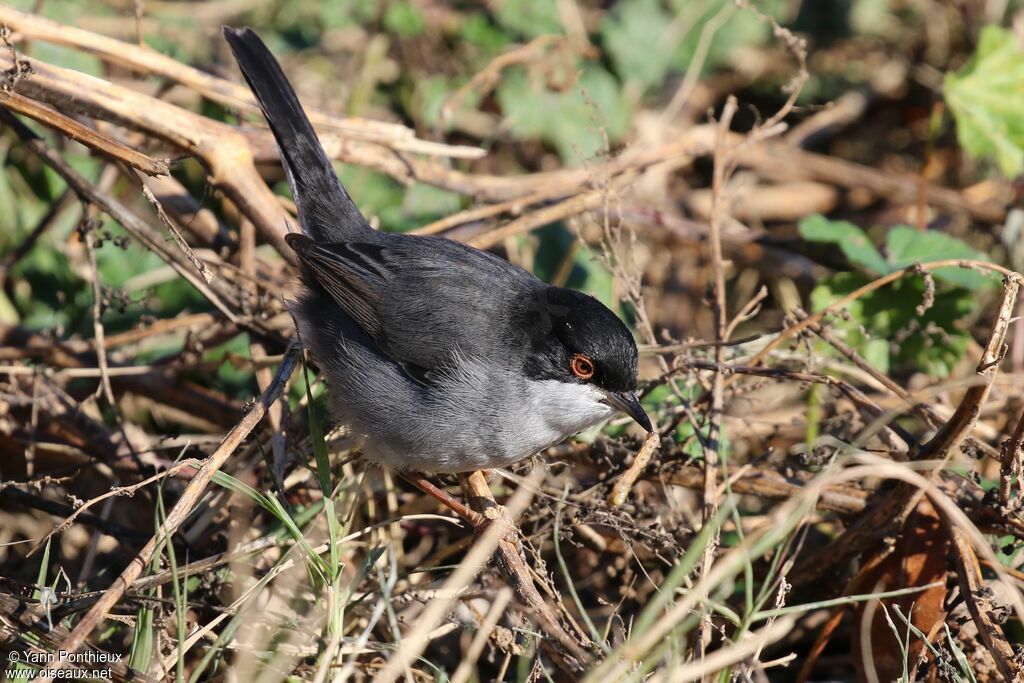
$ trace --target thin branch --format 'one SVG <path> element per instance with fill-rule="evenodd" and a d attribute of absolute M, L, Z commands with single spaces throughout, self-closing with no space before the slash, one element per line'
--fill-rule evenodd
<path fill-rule="evenodd" d="M 575 638 L 562 627 L 556 614 L 540 595 L 533 581 L 530 570 L 520 550 L 518 537 L 519 532 L 507 510 L 497 504 L 491 492 L 485 475 L 478 471 L 460 478 L 466 495 L 472 508 L 492 520 L 491 526 L 503 526 L 505 530 L 497 545 L 495 559 L 519 597 L 540 619 L 542 628 L 559 644 L 561 650 L 553 652 L 560 667 L 570 674 L 580 672 L 584 663 L 589 659 L 587 649 L 592 645 L 588 641 Z"/>
<path fill-rule="evenodd" d="M 955 573 L 962 595 L 983 643 L 994 661 L 998 670 L 1006 681 L 1021 681 L 1024 676 L 1019 658 L 1007 640 L 1002 629 L 990 617 L 992 606 L 986 595 L 987 590 L 983 584 L 977 557 L 970 542 L 959 527 L 954 522 L 949 529 L 954 552 L 952 554 L 956 566 Z"/>
<path fill-rule="evenodd" d="M 717 513 L 717 484 L 721 442 L 720 432 L 724 400 L 724 378 L 720 368 L 723 363 L 728 319 L 721 234 L 722 224 L 726 219 L 726 188 L 731 166 L 731 156 L 726 140 L 737 105 L 736 98 L 729 96 L 719 122 L 715 148 L 709 242 L 712 279 L 712 297 L 711 306 L 714 323 L 714 346 L 715 369 L 712 379 L 710 410 L 707 439 L 703 443 L 704 487 L 702 501 L 701 520 L 704 525 L 710 524 Z M 701 560 L 701 575 L 706 576 L 711 569 L 719 544 L 719 534 L 715 533 L 709 540 Z M 712 637 L 711 613 L 705 613 L 701 622 L 698 650 L 700 658 L 705 656 Z"/>
<path fill-rule="evenodd" d="M 124 67 L 134 72 L 159 76 L 190 88 L 206 98 L 232 108 L 239 108 L 258 115 L 258 108 L 250 91 L 243 86 L 187 65 L 151 49 L 104 36 L 73 26 L 58 23 L 36 15 L 21 12 L 11 7 L 0 5 L 0 23 L 4 23 L 27 38 L 47 42 L 88 52 L 110 63 Z M 343 133 L 346 137 L 390 145 L 398 151 L 473 159 L 482 157 L 485 151 L 475 147 L 450 145 L 417 139 L 413 130 L 403 125 L 353 117 L 336 117 L 317 111 L 309 111 L 309 115 L 314 125 Z"/>
<path fill-rule="evenodd" d="M 1024 409 L 1023 407 L 1015 425 L 1012 435 L 1003 445 L 1001 452 L 1000 483 L 999 490 L 1001 506 L 1008 511 L 1020 506 L 1021 502 L 1019 497 L 1015 506 L 1012 500 L 1012 492 L 1013 482 L 1017 481 L 1018 497 L 1024 489 L 1024 483 L 1022 479 L 1024 475 Z"/>
<path fill-rule="evenodd" d="M 0 106 L 8 109 L 13 112 L 27 116 L 61 133 L 72 140 L 80 143 L 114 160 L 121 161 L 148 175 L 169 175 L 169 170 L 165 161 L 152 158 L 144 153 L 129 147 L 94 130 L 65 115 L 20 94 L 0 89 Z"/>
<path fill-rule="evenodd" d="M 1006 349 L 1005 340 L 1015 309 L 1019 289 L 1024 280 L 1024 276 L 1014 273 L 1006 276 L 996 319 L 988 341 L 975 371 L 977 381 L 969 387 L 956 410 L 930 441 L 923 445 L 916 459 L 938 459 L 957 448 L 976 423 L 988 395 Z"/>
<path fill-rule="evenodd" d="M 76 171 L 41 139 L 10 113 L 0 110 L 0 120 L 11 126 L 18 135 L 40 158 L 57 172 L 80 198 L 95 205 L 116 220 L 134 237 L 160 256 L 177 272 L 195 287 L 231 321 L 240 322 L 234 307 L 226 303 L 224 293 L 214 290 L 211 283 L 207 282 L 175 252 L 166 248 L 163 239 L 156 235 L 152 229 L 112 197 L 101 192 Z"/>

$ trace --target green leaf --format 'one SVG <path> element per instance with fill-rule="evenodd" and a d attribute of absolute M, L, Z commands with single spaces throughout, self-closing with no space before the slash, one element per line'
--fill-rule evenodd
<path fill-rule="evenodd" d="M 888 373 L 890 368 L 890 348 L 884 338 L 874 339 L 872 334 L 881 334 L 889 329 L 888 320 L 882 315 L 875 313 L 869 316 L 865 311 L 865 300 L 870 299 L 870 295 L 852 302 L 846 307 L 850 320 L 839 319 L 831 323 L 846 343 L 853 348 L 873 366 L 882 371 Z M 850 273 L 838 273 L 820 283 L 812 290 L 811 297 L 812 310 L 816 312 L 823 310 L 833 302 L 866 283 L 870 279 L 860 274 Z"/>
<path fill-rule="evenodd" d="M 566 90 L 552 90 L 544 83 L 528 77 L 521 68 L 511 69 L 497 89 L 497 97 L 506 118 L 507 124 L 515 135 L 526 138 L 535 137 L 553 144 L 564 162 L 570 163 L 590 159 L 605 149 L 605 135 L 614 142 L 629 126 L 630 110 L 613 75 L 595 63 L 586 63 L 583 67 L 579 80 Z"/>
<path fill-rule="evenodd" d="M 39 569 L 37 573 L 36 586 L 32 594 L 32 598 L 37 601 L 41 599 L 43 590 L 42 587 L 46 585 L 46 579 L 49 572 L 50 562 L 50 552 L 51 548 L 50 537 L 47 537 L 42 556 Z"/>
<path fill-rule="evenodd" d="M 798 225 L 801 236 L 808 241 L 837 244 L 850 262 L 876 274 L 886 274 L 891 270 L 885 259 L 881 256 L 864 231 L 854 224 L 844 221 L 832 221 L 819 214 L 804 218 Z"/>
<path fill-rule="evenodd" d="M 728 63 L 744 50 L 762 44 L 770 34 L 769 26 L 749 11 L 738 11 L 732 0 L 670 0 L 667 8 L 662 0 L 622 0 L 614 5 L 601 24 L 601 39 L 617 73 L 624 81 L 638 83 L 646 90 L 661 86 L 668 71 L 684 72 L 697 60 L 701 75 Z M 758 2 L 758 10 L 776 15 L 778 2 Z"/>
<path fill-rule="evenodd" d="M 334 0 L 315 4 L 295 2 L 283 4 L 276 18 L 276 22 L 285 24 L 274 26 L 278 30 L 270 35 L 280 35 L 285 28 L 299 31 L 309 43 L 319 43 L 318 25 L 331 29 L 339 29 L 366 24 L 374 20 L 379 9 L 378 3 L 374 0 Z"/>
<path fill-rule="evenodd" d="M 860 345 L 860 352 L 863 358 L 869 363 L 880 370 L 887 373 L 890 366 L 890 346 L 888 340 L 884 339 L 873 339 L 869 338 L 862 341 Z"/>
<path fill-rule="evenodd" d="M 1006 176 L 1015 176 L 1024 171 L 1024 118 L 1020 114 L 1024 109 L 1024 51 L 1012 32 L 997 26 L 989 26 L 982 29 L 976 54 L 958 73 L 945 75 L 944 97 L 956 121 L 959 142 L 970 155 L 980 158 L 993 158 Z"/>
<path fill-rule="evenodd" d="M 924 263 L 948 259 L 987 260 L 986 256 L 959 240 L 943 233 L 934 231 L 922 231 L 906 226 L 897 226 L 889 230 L 886 239 L 887 255 L 891 271 L 908 267 L 917 262 Z M 938 268 L 931 272 L 936 279 L 974 290 L 994 286 L 996 281 L 978 271 L 959 267 Z"/>
<path fill-rule="evenodd" d="M 426 21 L 420 9 L 408 2 L 395 2 L 388 5 L 383 21 L 385 27 L 390 31 L 403 38 L 408 38 L 420 35 L 426 30 Z"/>
<path fill-rule="evenodd" d="M 948 375 L 966 351 L 970 336 L 958 326 L 958 321 L 973 309 L 974 295 L 970 292 L 992 286 L 995 281 L 976 271 L 954 267 L 933 270 L 935 279 L 946 284 L 927 309 L 920 309 L 926 298 L 926 282 L 924 276 L 908 274 L 880 291 L 872 292 L 853 301 L 846 308 L 848 319 L 837 319 L 829 324 L 841 334 L 842 339 L 883 373 L 896 366 L 910 367 L 940 377 Z M 851 263 L 876 276 L 902 270 L 916 263 L 942 260 L 983 259 L 983 255 L 956 238 L 936 231 L 921 231 L 905 226 L 895 226 L 886 233 L 886 258 L 881 257 L 862 229 L 852 224 L 813 216 L 799 223 L 800 234 L 807 240 L 838 245 Z M 817 311 L 868 283 L 871 278 L 867 274 L 847 272 L 835 274 L 819 283 L 811 293 L 812 308 Z"/>
<path fill-rule="evenodd" d="M 838 245 L 850 263 L 879 276 L 906 268 L 915 264 L 943 260 L 987 260 L 986 256 L 958 239 L 938 231 L 922 231 L 906 226 L 896 226 L 888 230 L 886 237 L 886 256 L 882 257 L 863 230 L 854 224 L 844 221 L 832 221 L 819 214 L 803 219 L 798 226 L 801 236 L 808 241 Z M 992 278 L 973 270 L 957 267 L 935 269 L 933 273 L 935 278 L 957 286 L 975 290 L 992 286 L 996 283 Z"/>
<path fill-rule="evenodd" d="M 657 40 L 671 23 L 672 17 L 664 8 L 660 0 L 625 0 L 616 3 L 601 26 L 601 33 L 605 46 L 618 74 L 623 80 L 639 82 L 645 89 L 661 82 L 671 63 L 671 50 L 651 50 L 652 40 Z"/>
<path fill-rule="evenodd" d="M 460 32 L 464 41 L 482 48 L 489 53 L 497 54 L 508 46 L 510 40 L 507 34 L 498 27 L 493 25 L 483 13 L 474 13 L 465 18 L 465 22 L 462 26 Z"/>
<path fill-rule="evenodd" d="M 147 671 L 155 649 L 154 635 L 154 609 L 144 602 L 136 611 L 136 622 L 133 634 L 129 656 L 129 664 L 132 669 L 139 671 Z"/>
<path fill-rule="evenodd" d="M 251 486 L 224 472 L 218 470 L 213 477 L 213 482 L 223 488 L 247 497 L 275 517 L 282 525 L 285 531 L 296 543 L 306 555 L 307 568 L 316 575 L 319 580 L 326 581 L 331 571 L 327 564 L 315 551 L 303 534 L 296 521 L 282 505 L 277 498 L 259 491 Z"/>
<path fill-rule="evenodd" d="M 562 33 L 562 26 L 558 16 L 557 3 L 550 0 L 501 0 L 495 11 L 495 17 L 501 25 L 527 38 L 534 38 L 542 35 Z"/>
<path fill-rule="evenodd" d="M 875 291 L 856 300 L 847 307 L 850 319 L 836 318 L 829 322 L 830 328 L 874 366 L 885 373 L 893 367 L 900 366 L 924 372 L 936 377 L 946 377 L 966 352 L 971 335 L 959 328 L 957 322 L 974 309 L 975 295 L 961 287 L 948 288 L 936 298 L 934 304 L 922 313 L 917 312 L 925 293 L 924 277 L 908 275 L 882 290 Z M 816 286 L 811 295 L 813 310 L 818 311 L 867 283 L 871 279 L 857 273 L 838 273 Z"/>

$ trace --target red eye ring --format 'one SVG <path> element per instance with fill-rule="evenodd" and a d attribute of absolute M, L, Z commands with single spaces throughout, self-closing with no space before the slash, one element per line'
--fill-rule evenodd
<path fill-rule="evenodd" d="M 584 380 L 588 380 L 594 376 L 595 372 L 595 366 L 592 360 L 588 357 L 582 354 L 574 354 L 570 360 L 570 368 L 573 374 L 577 377 Z"/>

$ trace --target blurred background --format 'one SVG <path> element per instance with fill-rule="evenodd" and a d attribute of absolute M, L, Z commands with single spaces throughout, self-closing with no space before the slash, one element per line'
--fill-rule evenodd
<path fill-rule="evenodd" d="M 58 579 L 67 594 L 106 587 L 162 519 L 158 501 L 179 494 L 182 480 L 92 508 L 104 519 L 48 535 L 80 502 L 142 479 L 181 458 L 206 456 L 265 386 L 293 331 L 283 305 L 293 274 L 274 242 L 292 205 L 263 121 L 228 82 L 243 83 L 219 31 L 222 25 L 254 27 L 274 52 L 317 124 L 344 184 L 373 225 L 386 231 L 424 230 L 491 249 L 548 281 L 586 290 L 617 310 L 637 332 L 646 405 L 656 416 L 666 444 L 625 508 L 610 509 L 604 496 L 638 444 L 623 420 L 552 451 L 548 485 L 522 525 L 555 591 L 574 596 L 566 613 L 594 617 L 606 653 L 630 640 L 633 621 L 667 584 L 669 594 L 685 576 L 672 574 L 703 524 L 700 495 L 711 433 L 719 435 L 718 456 L 745 475 L 795 487 L 718 492 L 736 506 L 720 540 L 723 553 L 772 520 L 772 505 L 824 473 L 849 444 L 899 461 L 929 439 L 959 404 L 997 317 L 1002 269 L 1024 269 L 1020 176 L 1024 165 L 1024 12 L 1014 0 L 614 0 L 497 0 L 470 2 L 419 0 L 14 0 L 1 7 L 0 108 L 7 92 L 22 93 L 169 167 L 170 180 L 161 185 L 25 117 L 21 119 L 93 186 L 149 225 L 170 251 L 172 225 L 219 280 L 207 291 L 109 215 L 83 203 L 10 122 L 0 122 L 0 573 L 5 591 L 25 596 Z M 345 546 L 344 601 L 343 628 L 331 631 L 300 578 L 260 604 L 296 610 L 238 645 L 227 629 L 180 657 L 180 668 L 203 676 L 249 647 L 284 672 L 311 678 L 333 633 L 372 634 L 370 649 L 345 654 L 362 675 L 370 675 L 423 602 L 417 592 L 453 565 L 470 535 L 429 521 L 375 524 L 435 509 L 386 475 L 334 462 L 337 514 L 370 539 Z M 337 531 L 322 513 L 331 493 L 310 471 L 319 431 L 329 429 L 321 385 L 313 372 L 296 374 L 280 406 L 226 471 L 253 490 L 222 484 L 183 538 L 191 560 L 301 529 L 313 546 Z M 978 525 L 1020 590 L 1021 522 L 1012 505 L 991 517 L 985 509 L 1011 475 L 997 457 L 1019 414 L 1024 342 L 1017 319 L 980 423 L 943 469 L 954 499 Z M 271 555 L 188 584 L 191 606 L 127 600 L 126 627 L 105 633 L 104 647 L 130 652 L 138 669 L 172 677 L 177 624 L 208 622 L 284 556 Z M 721 585 L 716 645 L 740 642 L 751 622 L 729 618 L 785 598 L 778 568 L 843 537 L 885 475 L 859 484 Z M 857 573 L 869 561 L 801 573 L 794 595 L 806 602 L 872 590 L 868 577 L 890 589 L 944 581 L 950 540 L 926 533 L 925 549 L 908 552 L 880 578 Z M 239 131 L 279 201 L 271 214 L 254 212 L 215 164 L 199 133 Z M 503 621 L 518 644 L 490 643 L 475 679 L 536 680 L 550 669 L 520 622 Z M 84 78 L 58 93 L 46 64 L 97 77 L 203 117 L 152 123 L 117 115 L 113 93 Z M 864 681 L 863 638 L 849 615 L 806 674 Z M 932 639 L 955 665 L 914 664 L 981 680 L 1001 667 L 975 632 Z M 444 680 L 471 649 L 472 629 L 438 636 L 415 677 Z M 780 372 L 730 384 L 714 432 L 708 406 L 714 362 L 765 363 Z M 822 606 L 766 651 L 804 661 L 828 613 Z M 879 612 L 879 681 L 900 675 L 924 647 L 897 648 Z M 681 622 L 673 633 L 682 645 L 652 654 L 650 667 L 672 681 L 694 643 L 695 624 Z M 717 355 L 713 242 L 720 242 L 728 345 Z M 819 320 L 829 336 L 786 330 L 855 291 L 848 306 Z M 477 625 L 496 599 L 489 583 L 455 621 Z M 955 622 L 959 604 L 921 612 L 920 633 Z M 318 646 L 295 654 L 266 644 L 309 631 Z M 872 282 L 920 262 L 948 262 L 873 289 Z M 99 329 L 114 373 L 106 390 L 95 366 Z M 935 571 L 904 572 L 911 556 L 933 559 Z M 756 659 L 734 670 L 751 680 L 766 676 Z M 494 485 L 499 498 L 514 490 L 518 470 Z M 390 623 L 358 592 L 400 615 Z M 19 57 L 44 63 L 35 74 L 19 70 Z M 147 63 L 149 53 L 171 57 L 180 67 Z M 159 216 L 142 188 L 158 196 L 167 215 Z M 1020 622 L 1010 618 L 1009 640 L 1021 643 Z M 959 261 L 992 262 L 997 269 L 957 267 Z M 91 42 L 89 35 L 115 39 L 131 49 Z M 41 18 L 88 34 L 32 23 Z M 796 678 L 797 665 L 770 678 Z M 149 633 L 149 657 L 136 648 Z"/>

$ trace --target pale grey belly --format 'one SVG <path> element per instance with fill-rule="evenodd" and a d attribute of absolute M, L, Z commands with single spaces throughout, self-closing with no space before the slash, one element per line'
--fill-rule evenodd
<path fill-rule="evenodd" d="M 490 388 L 473 389 L 481 395 L 474 395 L 467 387 L 445 386 L 427 393 L 418 385 L 405 390 L 376 391 L 373 384 L 341 382 L 330 389 L 337 419 L 348 426 L 360 440 L 361 451 L 367 460 L 393 469 L 448 473 L 507 467 L 610 417 L 613 409 L 598 403 L 573 404 L 572 397 L 559 394 L 559 387 L 523 385 L 517 387 L 514 382 L 497 379 L 489 383 Z M 494 392 L 496 384 L 503 388 Z"/>

